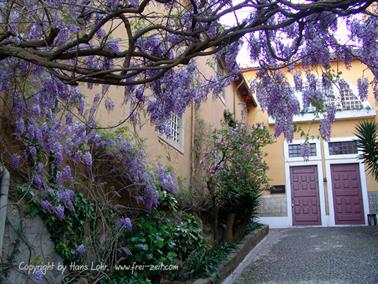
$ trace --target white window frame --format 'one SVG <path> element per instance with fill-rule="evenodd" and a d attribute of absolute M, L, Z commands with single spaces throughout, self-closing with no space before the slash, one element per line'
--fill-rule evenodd
<path fill-rule="evenodd" d="M 284 152 L 285 162 L 303 162 L 305 158 L 301 157 L 289 157 L 289 145 L 296 144 L 302 144 L 306 142 L 306 140 L 302 139 L 300 140 L 294 140 L 291 142 L 290 143 L 285 140 L 284 143 Z M 311 139 L 307 141 L 311 144 L 312 143 L 314 143 L 316 146 L 316 156 L 312 156 L 308 157 L 309 161 L 312 161 L 321 160 L 321 155 L 320 140 L 318 139 Z"/>
<path fill-rule="evenodd" d="M 330 155 L 329 153 L 329 142 L 338 142 L 347 142 L 355 140 L 357 140 L 357 137 L 355 136 L 351 136 L 349 137 L 344 137 L 330 138 L 330 141 L 328 142 L 324 141 L 324 145 L 325 159 L 354 159 L 358 160 L 358 156 L 363 153 L 358 149 L 358 152 L 355 154 L 350 154 Z"/>
<path fill-rule="evenodd" d="M 337 110 L 335 115 L 335 119 L 338 120 L 343 119 L 362 118 L 375 117 L 376 113 L 375 109 L 371 106 L 367 99 L 366 101 L 361 102 L 361 103 L 363 107 L 362 109 L 354 110 Z M 305 111 L 305 113 L 293 116 L 293 122 L 304 122 L 311 121 L 316 120 L 314 121 L 319 121 L 323 118 L 321 114 L 321 118 L 315 118 L 314 113 L 306 113 Z M 358 92 L 358 91 L 355 86 L 348 83 L 350 88 L 355 96 Z M 269 115 L 268 122 L 270 125 L 275 124 L 275 120 L 271 117 Z M 301 106 L 302 106 L 303 102 L 300 102 Z M 335 88 L 334 85 L 333 88 Z"/>
<path fill-rule="evenodd" d="M 333 195 L 332 180 L 331 173 L 331 164 L 359 164 L 359 167 L 363 206 L 364 212 L 364 221 L 367 226 L 367 216 L 370 212 L 368 198 L 367 186 L 365 168 L 362 160 L 358 159 L 359 154 L 361 154 L 361 150 L 356 154 L 334 155 L 329 155 L 329 149 L 328 142 L 324 141 L 325 158 L 326 172 L 327 186 L 329 209 L 329 220 L 330 226 L 361 226 L 359 225 L 336 225 L 335 222 L 334 206 Z M 356 140 L 358 137 L 353 136 L 351 137 L 343 137 L 331 138 L 329 142 L 342 142 Z"/>
<path fill-rule="evenodd" d="M 178 141 L 177 141 L 171 137 L 170 137 L 166 135 L 160 135 L 159 138 L 169 145 L 176 149 L 178 151 L 183 154 L 184 152 L 184 116 L 180 117 L 173 113 L 172 113 L 169 119 L 169 123 L 171 121 L 172 117 L 176 117 L 179 126 L 178 133 Z"/>

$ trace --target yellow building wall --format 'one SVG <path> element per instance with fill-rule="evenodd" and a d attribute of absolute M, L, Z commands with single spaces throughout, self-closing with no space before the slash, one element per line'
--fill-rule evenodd
<path fill-rule="evenodd" d="M 286 183 L 285 178 L 284 141 L 283 134 L 275 139 L 274 143 L 265 147 L 265 150 L 267 154 L 266 161 L 269 167 L 268 174 L 271 185 L 283 185 Z M 358 61 L 352 61 L 352 68 L 347 68 L 342 64 L 333 63 L 332 67 L 334 70 L 342 72 L 341 77 L 353 86 L 357 86 L 357 79 L 361 77 L 363 73 L 371 82 L 373 76 L 366 66 Z M 374 118 L 360 118 L 358 119 L 337 119 L 332 126 L 331 134 L 331 138 L 340 137 L 349 137 L 354 136 L 355 128 L 360 121 L 365 120 L 371 120 Z M 257 107 L 248 109 L 247 119 L 249 124 L 260 123 L 264 123 L 268 128 L 273 135 L 274 129 L 274 124 L 268 124 L 268 117 L 267 113 L 262 111 L 259 105 Z M 319 131 L 319 122 L 298 122 L 297 125 L 301 127 L 304 131 L 320 139 L 321 148 L 323 160 L 323 174 L 325 178 L 325 166 L 323 140 L 320 136 Z M 378 191 L 378 184 L 374 178 L 365 169 L 366 175 L 366 179 L 368 191 Z M 368 100 L 371 107 L 378 111 L 378 104 L 374 97 L 373 92 L 370 85 Z M 248 83 L 255 78 L 256 70 L 250 69 L 242 73 Z M 295 132 L 294 139 L 303 139 Z M 315 73 L 321 74 L 319 69 L 313 72 Z M 327 193 L 327 184 L 324 182 L 325 189 Z M 299 65 L 296 69 L 303 69 Z M 377 116 L 376 116 L 374 121 L 378 121 Z M 263 194 L 269 194 L 267 191 Z"/>
<path fill-rule="evenodd" d="M 223 117 L 224 110 L 226 109 L 233 113 L 238 120 L 242 120 L 242 111 L 246 112 L 246 108 L 243 100 L 234 85 L 225 86 L 225 100 L 208 93 L 207 99 L 198 106 L 190 105 L 185 112 L 183 116 L 183 148 L 179 149 L 171 145 L 167 139 L 158 133 L 154 125 L 150 123 L 149 115 L 141 113 L 139 113 L 140 124 L 134 126 L 128 122 L 118 125 L 128 117 L 130 105 L 123 104 L 124 98 L 124 87 L 111 86 L 107 95 L 113 100 L 115 107 L 113 111 L 109 112 L 105 109 L 104 103 L 106 95 L 102 100 L 95 116 L 100 127 L 109 128 L 127 126 L 133 135 L 143 142 L 147 160 L 151 163 L 155 163 L 159 161 L 164 165 L 173 169 L 177 176 L 181 178 L 183 187 L 189 188 L 194 166 L 193 145 L 196 119 L 202 119 L 210 129 L 220 128 Z M 101 93 L 101 87 L 90 89 L 82 85 L 82 91 L 86 96 L 86 109 L 89 109 L 96 93 Z M 197 63 L 202 74 L 207 77 L 212 76 L 215 72 L 207 63 L 208 58 L 203 58 L 197 59 Z"/>
<path fill-rule="evenodd" d="M 140 124 L 134 128 L 129 122 L 119 125 L 129 114 L 129 105 L 122 104 L 124 100 L 124 87 L 111 86 L 108 93 L 115 105 L 115 109 L 111 112 L 106 111 L 103 100 L 96 114 L 96 120 L 101 127 L 107 128 L 117 126 L 127 126 L 135 135 L 144 141 L 144 147 L 147 159 L 150 163 L 154 163 L 158 160 L 164 165 L 172 168 L 178 177 L 183 178 L 183 187 L 189 187 L 191 176 L 193 172 L 193 145 L 196 119 L 201 119 L 211 128 L 219 128 L 223 119 L 223 114 L 225 109 L 231 111 L 238 120 L 242 120 L 242 111 L 246 112 L 244 103 L 235 86 L 231 85 L 225 88 L 225 98 L 224 100 L 211 94 L 198 106 L 190 105 L 183 115 L 184 141 L 183 145 L 183 149 L 178 149 L 172 146 L 169 141 L 162 136 L 156 131 L 155 126 L 151 124 L 149 116 L 145 114 L 139 114 Z M 200 71 L 204 78 L 209 78 L 215 74 L 215 69 L 216 62 L 213 57 L 207 56 L 196 58 L 195 60 Z M 110 29 L 117 27 L 111 34 L 116 38 L 122 38 L 121 49 L 127 47 L 127 33 L 120 21 L 114 21 L 113 24 L 108 24 L 105 28 Z M 84 84 L 81 89 L 86 96 L 87 110 L 92 103 L 94 95 L 101 92 L 100 87 L 89 90 Z M 164 5 L 157 3 L 147 7 L 145 12 L 165 13 Z"/>

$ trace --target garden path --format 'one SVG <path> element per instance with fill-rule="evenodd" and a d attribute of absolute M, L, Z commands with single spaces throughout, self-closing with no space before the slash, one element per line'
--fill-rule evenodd
<path fill-rule="evenodd" d="M 268 235 L 246 258 L 243 262 L 222 284 L 284 283 L 378 283 L 378 227 L 366 227 L 321 227 L 278 229 L 272 229 Z"/>

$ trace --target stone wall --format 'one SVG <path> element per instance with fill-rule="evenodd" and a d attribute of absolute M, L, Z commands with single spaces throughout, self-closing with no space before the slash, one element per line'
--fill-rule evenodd
<path fill-rule="evenodd" d="M 260 206 L 258 211 L 260 217 L 283 216 L 287 216 L 287 204 L 286 195 L 284 194 L 271 194 L 273 195 L 269 195 L 261 196 L 260 202 Z"/>
<path fill-rule="evenodd" d="M 378 214 L 378 192 L 368 192 L 368 196 L 369 202 L 370 213 L 373 213 Z"/>
<path fill-rule="evenodd" d="M 41 219 L 37 216 L 32 217 L 24 215 L 18 206 L 8 204 L 7 219 L 5 229 L 3 249 L 3 256 L 0 261 L 0 283 L 6 284 L 23 283 L 35 283 L 33 273 L 26 270 L 27 265 L 32 266 L 42 265 L 47 271 L 41 283 L 62 283 L 63 277 L 63 272 L 56 269 L 59 264 L 63 266 L 63 260 L 55 251 L 53 242 L 50 239 L 50 235 Z"/>

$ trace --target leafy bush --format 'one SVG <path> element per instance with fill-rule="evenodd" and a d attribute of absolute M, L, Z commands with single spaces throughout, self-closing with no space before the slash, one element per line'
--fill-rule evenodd
<path fill-rule="evenodd" d="M 18 185 L 17 190 L 19 194 L 23 194 L 29 201 L 25 211 L 32 216 L 37 215 L 41 216 L 51 236 L 51 238 L 54 243 L 56 251 L 62 256 L 65 264 L 69 264 L 72 262 L 81 262 L 82 260 L 76 251 L 77 247 L 85 242 L 86 232 L 85 230 L 90 226 L 94 226 L 96 220 L 95 217 L 95 205 L 86 198 L 83 193 L 76 193 L 74 199 L 75 211 L 64 214 L 64 221 L 59 220 L 57 216 L 42 209 L 39 202 L 28 188 L 23 185 Z M 51 203 L 54 205 L 59 202 L 53 196 Z"/>
<path fill-rule="evenodd" d="M 198 250 L 193 253 L 184 263 L 183 270 L 180 275 L 181 279 L 189 280 L 204 277 L 218 276 L 218 269 L 222 262 L 226 260 L 232 251 L 237 250 L 240 242 L 231 243 L 223 242 L 213 247 L 205 246 Z M 248 225 L 246 230 L 245 235 L 249 234 L 257 229 L 261 227 L 261 224 L 253 222 Z"/>
<path fill-rule="evenodd" d="M 213 248 L 204 248 L 193 254 L 186 262 L 184 266 L 182 276 L 186 279 L 193 279 L 203 277 L 209 277 L 217 273 L 218 268 L 220 263 L 226 259 L 229 254 L 236 246 L 235 244 L 225 243 L 221 243 Z"/>
<path fill-rule="evenodd" d="M 212 135 L 212 146 L 207 155 L 209 162 L 208 172 L 210 177 L 207 181 L 208 187 L 213 199 L 216 214 L 219 220 L 216 221 L 225 223 L 227 228 L 224 238 L 228 241 L 234 241 L 235 236 L 243 234 L 237 230 L 243 231 L 252 218 L 256 215 L 256 210 L 258 206 L 258 201 L 262 190 L 268 186 L 268 179 L 266 174 L 267 166 L 263 159 L 265 155 L 262 150 L 264 146 L 271 142 L 271 138 L 267 129 L 260 126 L 250 128 L 244 124 L 236 124 L 228 122 L 230 126 L 224 126 L 222 129 L 214 131 Z"/>
<path fill-rule="evenodd" d="M 75 249 L 80 245 L 86 242 L 85 237 L 85 230 L 86 226 L 93 226 L 95 221 L 95 206 L 81 193 L 77 193 L 75 196 L 75 213 L 65 214 L 64 225 L 54 215 L 43 213 L 41 212 L 45 223 L 51 235 L 51 237 L 54 242 L 56 251 L 61 255 L 67 264 L 75 261 L 77 262 L 81 260 Z"/>
<path fill-rule="evenodd" d="M 378 182 L 378 124 L 375 122 L 366 121 L 359 124 L 356 129 L 357 143 L 358 147 L 362 152 L 361 159 L 363 159 L 367 167 L 370 172 L 375 178 Z"/>
<path fill-rule="evenodd" d="M 155 209 L 150 213 L 143 216 L 134 222 L 134 226 L 132 231 L 125 231 L 123 235 L 119 240 L 123 243 L 119 246 L 127 248 L 123 256 L 124 260 L 119 265 L 131 265 L 134 263 L 148 265 L 180 265 L 184 261 L 195 251 L 199 249 L 203 246 L 202 231 L 201 225 L 198 219 L 189 213 L 172 210 L 166 211 Z M 157 271 L 145 269 L 142 271 L 135 271 L 133 277 L 138 280 L 149 279 L 153 281 L 160 281 L 162 275 L 168 277 L 168 274 L 175 275 L 177 271 Z M 172 208 L 172 204 L 178 203 L 170 193 L 166 193 L 163 203 L 166 208 Z M 125 278 L 125 273 L 115 271 L 114 276 L 114 283 L 128 283 L 120 281 Z"/>

